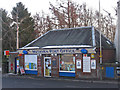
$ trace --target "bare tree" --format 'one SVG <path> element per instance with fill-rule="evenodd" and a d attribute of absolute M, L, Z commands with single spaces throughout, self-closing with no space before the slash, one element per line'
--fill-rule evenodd
<path fill-rule="evenodd" d="M 51 12 L 52 16 L 46 15 L 44 14 L 46 13 L 42 13 L 40 17 L 40 14 L 37 14 L 33 17 L 35 17 L 35 23 L 36 21 L 35 27 L 37 28 L 35 28 L 39 34 L 38 36 L 39 36 L 48 31 L 52 29 L 70 28 L 85 26 L 95 26 L 96 29 L 98 29 L 99 20 L 99 13 L 98 11 L 94 11 L 91 9 L 87 8 L 87 7 L 86 3 L 81 4 L 83 5 L 77 4 L 74 2 L 70 0 L 65 1 L 63 0 L 56 0 L 57 5 L 52 5 L 54 4 L 50 3 L 50 7 L 49 8 Z M 101 16 L 101 22 L 102 26 L 101 24 L 102 29 L 101 29 L 103 34 L 110 40 L 113 42 L 115 33 L 115 26 L 113 20 L 114 18 L 110 15 L 105 16 L 102 14 L 100 14 Z"/>

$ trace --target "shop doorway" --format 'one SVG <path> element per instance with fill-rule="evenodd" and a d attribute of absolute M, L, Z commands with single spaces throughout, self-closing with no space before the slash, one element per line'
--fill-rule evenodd
<path fill-rule="evenodd" d="M 44 57 L 44 77 L 51 77 L 51 57 Z"/>
<path fill-rule="evenodd" d="M 19 58 L 17 56 L 15 59 L 15 74 L 18 74 L 19 72 Z"/>

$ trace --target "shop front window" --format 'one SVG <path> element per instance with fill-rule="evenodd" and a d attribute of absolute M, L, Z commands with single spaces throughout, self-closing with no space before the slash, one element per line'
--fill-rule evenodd
<path fill-rule="evenodd" d="M 25 70 L 37 70 L 37 55 L 25 55 Z"/>
<path fill-rule="evenodd" d="M 66 55 L 61 55 L 60 58 L 60 71 L 75 71 L 75 56 L 74 58 L 73 54 L 64 54 Z"/>

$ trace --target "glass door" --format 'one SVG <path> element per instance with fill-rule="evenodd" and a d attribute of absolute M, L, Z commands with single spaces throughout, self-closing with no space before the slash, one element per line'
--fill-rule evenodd
<path fill-rule="evenodd" d="M 51 77 L 51 57 L 44 57 L 44 77 Z"/>

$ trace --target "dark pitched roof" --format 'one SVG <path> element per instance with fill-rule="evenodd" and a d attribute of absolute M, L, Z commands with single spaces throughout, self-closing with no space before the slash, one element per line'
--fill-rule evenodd
<path fill-rule="evenodd" d="M 79 28 L 68 28 L 62 29 L 52 30 L 48 32 L 44 35 L 38 38 L 25 46 L 26 47 L 40 47 L 49 46 L 53 46 L 68 45 L 89 45 L 93 46 L 93 34 L 92 36 L 93 29 L 92 31 L 93 27 L 81 27 Z M 102 35 L 102 46 L 105 48 L 113 48 L 113 44 Z M 96 29 L 95 31 L 95 42 L 97 47 L 99 47 L 99 33 Z"/>

